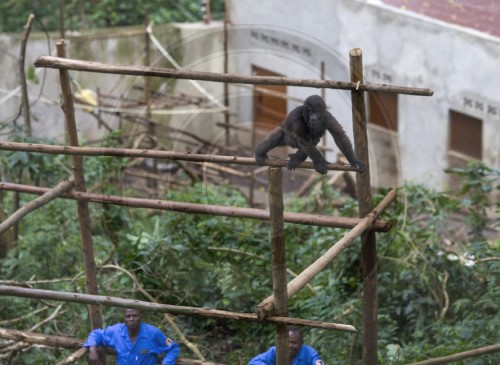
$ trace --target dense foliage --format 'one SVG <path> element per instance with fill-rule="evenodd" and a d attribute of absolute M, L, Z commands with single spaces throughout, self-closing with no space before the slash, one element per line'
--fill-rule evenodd
<path fill-rule="evenodd" d="M 400 190 L 398 199 L 383 216 L 396 222 L 391 234 L 377 234 L 379 259 L 379 353 L 381 364 L 400 364 L 498 343 L 500 323 L 500 287 L 498 281 L 499 261 L 483 260 L 500 255 L 500 241 L 489 236 L 491 221 L 486 219 L 486 209 L 497 209 L 485 197 L 500 185 L 500 172 L 477 164 L 456 172 L 464 177 L 464 189 L 456 195 L 440 193 L 420 185 L 407 185 Z M 111 296 L 149 300 L 140 292 L 138 284 L 160 303 L 252 312 L 258 302 L 269 295 L 272 289 L 268 224 L 258 221 L 168 212 L 157 212 L 91 203 L 92 228 L 99 274 L 100 292 Z M 85 292 L 75 201 L 58 199 L 21 220 L 19 241 L 0 262 L 1 278 L 30 283 L 31 287 L 80 292 Z M 349 324 L 362 328 L 359 246 L 357 242 L 346 250 L 290 302 L 290 316 Z M 244 364 L 259 350 L 264 350 L 273 343 L 273 326 L 251 323 L 178 316 L 175 321 L 189 340 L 193 342 L 207 358 L 228 364 Z M 89 330 L 86 306 L 73 304 L 0 297 L 0 326 L 51 334 L 84 338 Z M 20 176 L 39 185 L 52 186 L 69 175 L 69 157 L 2 151 L 0 158 L 4 179 L 14 180 Z M 345 230 L 286 224 L 286 235 L 289 278 L 309 265 L 342 236 Z M 361 336 L 309 328 L 306 332 L 306 341 L 318 350 L 327 364 L 358 364 L 361 354 Z M 348 216 L 357 215 L 357 203 L 324 183 L 320 189 L 304 199 L 290 198 L 286 203 L 286 210 Z M 130 194 L 111 177 L 120 176 L 123 160 L 104 157 L 84 158 L 88 187 L 109 194 Z M 166 199 L 230 206 L 246 206 L 246 200 L 230 186 L 200 185 L 177 191 L 170 190 Z M 34 364 L 55 362 L 70 353 L 65 350 L 32 348 L 16 353 L 12 363 Z M 121 310 L 104 307 L 105 324 L 121 321 Z M 497 364 L 498 356 L 489 355 L 467 360 L 464 364 Z M 161 316 L 146 314 L 146 320 L 159 326 L 175 338 Z M 7 214 L 11 213 L 13 193 L 6 193 L 2 205 Z M 21 193 L 21 203 L 29 201 L 33 196 Z M 183 357 L 195 357 L 183 346 Z M 53 314 L 51 321 L 41 322 Z"/>
<path fill-rule="evenodd" d="M 163 24 L 173 22 L 191 22 L 202 21 L 204 14 L 204 0 L 131 0 L 127 1 L 109 0 L 64 0 L 64 30 L 78 31 L 97 28 L 144 24 L 146 13 L 149 20 L 157 24 Z M 0 32 L 21 32 L 28 19 L 30 13 L 34 13 L 40 25 L 49 31 L 59 30 L 60 22 L 61 0 L 5 0 L 0 2 Z M 222 19 L 224 12 L 224 0 L 211 0 L 210 5 L 212 19 Z"/>

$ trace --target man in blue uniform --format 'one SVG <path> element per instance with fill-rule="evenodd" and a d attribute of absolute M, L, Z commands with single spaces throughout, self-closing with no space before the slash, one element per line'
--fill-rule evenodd
<path fill-rule="evenodd" d="M 323 365 L 323 362 L 317 352 L 311 347 L 303 344 L 303 336 L 301 330 L 297 327 L 289 327 L 289 345 L 290 365 Z M 276 347 L 274 346 L 267 351 L 251 359 L 248 365 L 276 365 Z"/>
<path fill-rule="evenodd" d="M 164 335 L 159 329 L 146 323 L 141 322 L 141 312 L 135 309 L 125 309 L 124 316 L 124 323 L 117 324 L 101 329 L 96 329 L 91 332 L 83 346 L 89 348 L 89 354 L 88 361 L 90 365 L 101 365 L 96 347 L 101 346 L 113 348 L 117 354 L 116 361 L 118 365 L 154 365 L 158 364 L 158 355 L 166 353 L 161 364 L 166 365 L 174 365 L 179 354 L 179 345 L 175 343 Z"/>

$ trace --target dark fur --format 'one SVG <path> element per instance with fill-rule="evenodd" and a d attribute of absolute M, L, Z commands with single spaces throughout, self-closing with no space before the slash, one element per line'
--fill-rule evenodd
<path fill-rule="evenodd" d="M 336 144 L 352 166 L 356 167 L 359 173 L 365 170 L 365 166 L 362 161 L 357 160 L 350 141 L 342 127 L 332 114 L 326 111 L 326 106 L 324 101 L 319 95 L 312 95 L 307 98 L 302 106 L 297 107 L 291 111 L 281 125 L 273 130 L 267 139 L 262 142 L 255 150 L 255 156 L 257 165 L 262 166 L 264 161 L 268 157 L 267 153 L 275 147 L 287 145 L 293 148 L 297 148 L 299 151 L 289 155 L 288 169 L 293 170 L 308 157 L 312 160 L 315 170 L 322 174 L 326 174 L 328 163 L 316 147 L 316 146 L 327 129 L 332 136 Z"/>

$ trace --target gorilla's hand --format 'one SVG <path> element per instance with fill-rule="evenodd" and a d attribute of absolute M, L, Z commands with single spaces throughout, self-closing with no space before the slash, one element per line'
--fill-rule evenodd
<path fill-rule="evenodd" d="M 264 164 L 265 159 L 269 158 L 267 154 L 261 154 L 255 153 L 255 157 L 256 163 L 258 166 L 263 166 Z"/>
<path fill-rule="evenodd" d="M 361 173 L 365 171 L 366 168 L 364 162 L 360 160 L 356 160 L 354 167 L 358 168 L 357 169 L 357 172 Z"/>

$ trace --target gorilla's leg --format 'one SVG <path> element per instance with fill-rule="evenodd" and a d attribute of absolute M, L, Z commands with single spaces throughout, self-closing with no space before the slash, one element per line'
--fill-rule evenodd
<path fill-rule="evenodd" d="M 313 145 L 305 146 L 306 145 L 301 145 L 301 147 L 307 155 L 312 160 L 314 167 L 316 171 L 322 174 L 326 174 L 328 170 L 327 167 L 328 163 L 324 158 L 317 148 Z"/>
<path fill-rule="evenodd" d="M 296 153 L 287 155 L 289 156 L 289 161 L 287 165 L 288 170 L 293 170 L 301 163 L 306 160 L 307 156 L 307 154 L 303 151 L 299 149 Z"/>
<path fill-rule="evenodd" d="M 261 166 L 264 164 L 264 160 L 268 158 L 267 152 L 276 147 L 284 144 L 285 140 L 284 133 L 282 129 L 278 127 L 270 134 L 266 140 L 259 144 L 255 150 L 255 157 L 257 165 Z"/>

